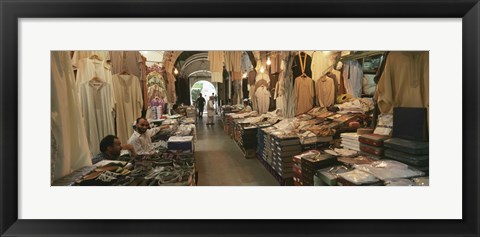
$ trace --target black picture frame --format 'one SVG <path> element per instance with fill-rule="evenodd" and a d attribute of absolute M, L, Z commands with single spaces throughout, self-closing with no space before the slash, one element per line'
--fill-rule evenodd
<path fill-rule="evenodd" d="M 0 166 L 0 187 L 1 209 L 0 232 L 1 236 L 95 236 L 99 235 L 120 236 L 172 236 L 205 235 L 268 236 L 272 235 L 313 236 L 479 236 L 479 162 L 478 143 L 479 41 L 479 28 L 480 6 L 477 0 L 415 0 L 411 1 L 361 0 L 261 0 L 257 1 L 185 0 L 138 1 L 130 0 L 116 1 L 66 0 L 24 0 L 16 1 L 1 0 L 0 10 L 1 22 L 1 54 L 0 107 L 1 111 L 0 130 Z M 357 17 L 382 18 L 462 18 L 462 60 L 463 64 L 462 81 L 463 177 L 462 190 L 463 200 L 463 220 L 30 220 L 18 219 L 18 163 L 18 80 L 18 18 L 75 18 L 77 17 L 119 18 L 130 17 L 274 17 L 304 17 L 313 18 L 324 17 L 347 18 Z M 441 159 L 448 160 L 447 156 Z"/>

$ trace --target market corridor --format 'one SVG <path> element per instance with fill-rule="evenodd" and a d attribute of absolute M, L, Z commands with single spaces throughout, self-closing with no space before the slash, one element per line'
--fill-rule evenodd
<path fill-rule="evenodd" d="M 220 119 L 215 119 L 215 125 L 205 125 L 206 121 L 206 114 L 202 120 L 197 120 L 197 140 L 195 144 L 195 156 L 198 174 L 198 186 L 238 186 L 242 185 L 251 186 L 278 186 L 278 182 L 274 178 L 257 159 L 245 159 L 240 149 L 235 143 L 223 130 Z"/>

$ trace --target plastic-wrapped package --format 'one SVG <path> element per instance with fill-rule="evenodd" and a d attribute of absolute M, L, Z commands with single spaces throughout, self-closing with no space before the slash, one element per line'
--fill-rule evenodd
<path fill-rule="evenodd" d="M 337 159 L 340 162 L 350 166 L 364 164 L 369 164 L 378 161 L 369 157 L 363 156 L 359 156 L 357 157 L 352 158 L 350 157 L 341 157 Z"/>
<path fill-rule="evenodd" d="M 353 150 L 347 149 L 335 148 L 334 151 L 338 154 L 342 156 L 349 157 L 355 156 L 359 153 L 358 152 Z"/>
<path fill-rule="evenodd" d="M 175 133 L 175 136 L 187 136 L 192 135 L 192 131 L 193 131 L 195 127 L 196 126 L 191 124 L 189 125 L 180 125 Z"/>
<path fill-rule="evenodd" d="M 385 185 L 388 186 L 414 186 L 415 184 L 412 180 L 408 179 L 396 179 L 394 180 L 389 180 L 385 181 Z"/>
<path fill-rule="evenodd" d="M 367 172 L 373 175 L 381 180 L 388 180 L 406 178 L 419 177 L 425 175 L 425 173 L 421 171 L 412 168 L 405 164 L 396 161 L 390 160 L 382 160 L 380 161 L 374 162 L 370 164 L 362 165 L 354 165 L 355 169 Z"/>
<path fill-rule="evenodd" d="M 380 114 L 378 118 L 378 121 L 377 126 L 374 131 L 374 134 L 385 135 L 391 135 L 393 126 L 393 114 Z"/>
<path fill-rule="evenodd" d="M 379 182 L 379 181 L 376 177 L 371 174 L 364 172 L 360 170 L 354 170 L 347 172 L 338 174 L 338 176 L 339 176 L 348 181 L 356 185 L 362 185 L 374 183 Z"/>

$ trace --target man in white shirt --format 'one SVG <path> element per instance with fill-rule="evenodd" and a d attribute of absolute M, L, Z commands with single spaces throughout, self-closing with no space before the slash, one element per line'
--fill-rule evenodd
<path fill-rule="evenodd" d="M 135 153 L 140 155 L 147 154 L 152 154 L 155 152 L 154 147 L 151 141 L 151 138 L 162 129 L 168 127 L 168 125 L 164 126 L 157 127 L 149 129 L 149 124 L 146 118 L 140 116 L 136 121 L 135 131 L 128 140 L 128 144 L 132 145 L 135 151 Z"/>

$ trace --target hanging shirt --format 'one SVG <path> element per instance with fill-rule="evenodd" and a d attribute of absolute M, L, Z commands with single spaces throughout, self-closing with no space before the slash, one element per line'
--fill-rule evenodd
<path fill-rule="evenodd" d="M 377 87 L 379 109 L 381 113 L 393 113 L 393 107 L 420 107 L 429 108 L 429 52 L 399 52 L 393 51 L 388 55 L 384 70 Z"/>
<path fill-rule="evenodd" d="M 270 58 L 271 62 L 270 69 L 270 73 L 275 74 L 275 73 L 279 73 L 281 70 L 281 56 L 280 52 L 272 52 Z"/>
<path fill-rule="evenodd" d="M 147 130 L 145 133 L 141 134 L 136 131 L 133 132 L 133 133 L 128 140 L 128 144 L 132 145 L 134 149 L 136 154 L 140 155 L 147 154 L 153 154 L 155 150 L 153 145 L 151 139 L 154 135 L 160 131 L 160 127 L 155 127 L 157 128 L 152 128 Z"/>
<path fill-rule="evenodd" d="M 65 51 L 51 51 L 51 131 L 56 143 L 56 148 L 53 175 L 53 180 L 66 176 L 72 172 L 85 166 L 90 166 L 92 163 L 91 159 L 93 155 L 90 151 L 88 144 L 83 121 L 81 113 L 79 99 L 76 87 L 74 74 L 69 53 Z"/>
<path fill-rule="evenodd" d="M 223 74 L 224 56 L 224 52 L 222 51 L 208 51 L 208 59 L 210 63 L 211 78 L 211 82 L 216 82 L 223 83 Z"/>
<path fill-rule="evenodd" d="M 334 79 L 330 78 L 331 77 L 324 76 L 319 79 L 315 84 L 316 84 L 316 95 L 319 107 L 328 107 L 332 105 L 334 105 L 335 99 L 335 86 Z"/>
<path fill-rule="evenodd" d="M 293 77 L 293 78 L 297 78 L 302 75 L 303 71 L 302 70 L 301 60 L 304 60 L 305 52 L 304 54 L 303 52 L 298 55 L 294 57 L 294 60 L 292 65 Z M 306 61 L 305 59 L 306 62 L 304 66 L 305 67 L 304 72 L 308 77 L 312 78 L 312 72 L 311 67 L 312 59 L 307 53 Z"/>
<path fill-rule="evenodd" d="M 101 139 L 108 135 L 115 134 L 114 125 L 114 97 L 113 97 L 111 85 L 105 82 L 99 82 L 93 80 L 85 82 L 80 85 L 80 91 L 81 107 L 86 129 L 86 133 L 90 149 L 93 154 L 100 152 L 99 147 Z"/>
<path fill-rule="evenodd" d="M 256 75 L 255 79 L 255 83 L 257 83 L 259 81 L 264 80 L 268 83 L 270 83 L 270 78 L 268 74 L 264 72 L 265 73 L 260 73 L 259 71 Z"/>
<path fill-rule="evenodd" d="M 361 66 L 357 60 L 353 60 L 355 61 L 346 61 L 343 65 L 343 71 L 344 85 L 347 93 L 352 95 L 353 98 L 360 98 L 362 94 L 363 71 L 363 70 Z"/>
<path fill-rule="evenodd" d="M 331 57 L 331 53 L 326 51 L 317 51 L 313 52 L 311 67 L 312 75 L 312 80 L 316 81 L 321 77 L 332 63 L 330 59 Z"/>
<path fill-rule="evenodd" d="M 105 66 L 107 62 L 88 58 L 83 58 L 78 61 L 77 65 L 77 69 L 76 80 L 75 79 L 77 90 L 81 83 L 89 81 L 94 77 L 97 77 L 102 80 L 108 83 L 112 84 L 112 75 L 111 71 Z"/>
<path fill-rule="evenodd" d="M 112 74 L 120 74 L 125 70 L 129 73 L 134 75 L 140 79 L 143 79 L 143 76 L 141 72 L 141 65 L 143 61 L 141 54 L 137 51 L 110 51 L 110 57 L 112 68 Z"/>
<path fill-rule="evenodd" d="M 311 109 L 313 108 L 313 104 L 314 90 L 313 80 L 309 77 L 307 76 L 303 76 L 305 77 L 300 76 L 295 79 L 294 92 L 295 92 L 296 102 L 296 115 L 302 114 L 307 112 Z"/>
<path fill-rule="evenodd" d="M 122 143 L 126 143 L 128 138 L 133 131 L 132 124 L 137 118 L 141 116 L 142 95 L 139 80 L 136 76 L 132 75 L 123 75 L 115 74 L 113 77 L 113 88 L 116 104 L 116 112 L 117 136 Z"/>
<path fill-rule="evenodd" d="M 75 51 L 71 60 L 71 63 L 74 68 L 77 68 L 78 64 L 78 63 L 81 59 L 88 58 L 94 55 L 97 55 L 100 60 L 103 61 L 107 62 L 110 61 L 110 56 L 109 51 L 93 51 L 83 50 L 81 51 Z"/>
<path fill-rule="evenodd" d="M 225 62 L 227 70 L 228 71 L 232 72 L 232 80 L 241 80 L 242 78 L 241 64 L 242 60 L 242 56 L 243 52 L 241 51 L 225 51 Z"/>
<path fill-rule="evenodd" d="M 270 93 L 266 87 L 265 86 L 261 86 L 256 90 L 255 95 L 257 103 L 258 110 L 259 114 L 263 114 L 268 112 L 268 110 L 270 103 Z"/>
<path fill-rule="evenodd" d="M 176 79 L 175 78 L 173 74 L 169 73 L 167 73 L 167 82 L 168 80 L 167 89 L 167 103 L 172 104 L 174 104 L 176 101 L 175 84 Z"/>

